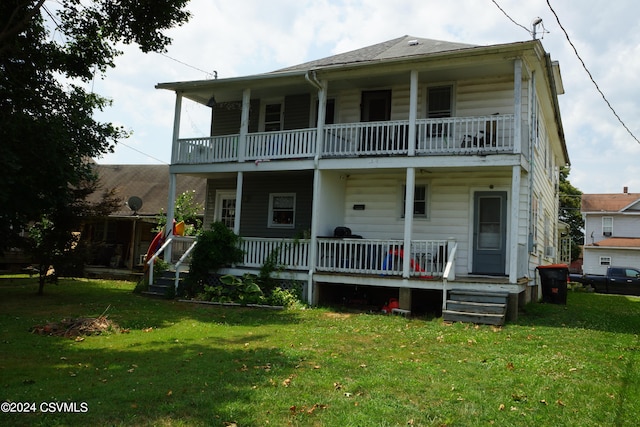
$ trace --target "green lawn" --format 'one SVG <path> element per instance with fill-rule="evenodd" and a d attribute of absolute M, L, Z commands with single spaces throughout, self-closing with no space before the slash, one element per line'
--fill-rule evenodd
<path fill-rule="evenodd" d="M 38 413 L 0 413 L 0 425 L 232 426 L 560 426 L 636 426 L 640 416 L 640 298 L 569 292 L 567 306 L 540 304 L 529 305 L 518 321 L 501 328 L 463 324 L 445 324 L 439 319 L 415 319 L 317 309 L 281 311 L 199 305 L 144 297 L 131 293 L 134 283 L 101 281 L 61 280 L 59 285 L 48 285 L 42 298 L 37 296 L 35 279 L 0 277 L 0 402 L 34 402 Z M 98 316 L 105 313 L 129 333 L 110 333 L 77 340 L 29 333 L 33 326 L 69 318 Z M 40 409 L 56 408 L 56 402 L 78 411 L 74 413 L 42 413 Z"/>

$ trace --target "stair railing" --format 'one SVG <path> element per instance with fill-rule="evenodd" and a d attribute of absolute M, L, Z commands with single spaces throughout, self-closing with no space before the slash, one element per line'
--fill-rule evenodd
<path fill-rule="evenodd" d="M 155 259 L 159 256 L 159 254 L 163 252 L 166 247 L 170 245 L 174 238 L 174 236 L 170 235 L 155 253 L 151 256 L 149 260 L 145 261 L 149 269 L 149 284 L 153 284 L 153 267 Z"/>
<path fill-rule="evenodd" d="M 455 279 L 455 270 L 454 268 L 457 249 L 457 243 L 454 242 L 453 245 L 449 245 L 450 251 L 449 249 L 448 260 L 443 272 L 443 300 L 442 307 L 443 311 L 446 310 L 447 300 L 447 281 Z"/>
<path fill-rule="evenodd" d="M 197 244 L 197 240 L 194 240 L 188 248 L 176 263 L 175 266 L 175 277 L 174 281 L 175 291 L 177 292 L 178 288 L 180 271 L 180 268 L 189 256 Z"/>

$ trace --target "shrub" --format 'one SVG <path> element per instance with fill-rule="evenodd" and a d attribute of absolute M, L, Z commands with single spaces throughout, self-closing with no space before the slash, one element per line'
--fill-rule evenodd
<path fill-rule="evenodd" d="M 243 257 L 243 252 L 238 246 L 240 241 L 240 237 L 227 228 L 222 222 L 214 222 L 211 226 L 211 230 L 202 231 L 197 237 L 197 244 L 194 249 L 192 255 L 189 274 L 185 279 L 184 284 L 181 289 L 187 297 L 192 297 L 203 292 L 211 271 L 216 271 L 225 266 L 241 261 Z"/>

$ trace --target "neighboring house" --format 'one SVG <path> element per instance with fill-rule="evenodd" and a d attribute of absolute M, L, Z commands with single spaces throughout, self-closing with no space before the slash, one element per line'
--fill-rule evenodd
<path fill-rule="evenodd" d="M 141 269 L 150 244 L 156 233 L 152 230 L 158 225 L 157 218 L 160 213 L 167 210 L 169 187 L 169 165 L 108 165 L 96 164 L 95 168 L 101 188 L 88 198 L 90 202 L 98 202 L 105 190 L 115 189 L 117 197 L 121 199 L 121 208 L 105 218 L 94 218 L 86 222 L 81 233 L 81 239 L 91 247 L 89 265 L 116 268 Z M 176 190 L 178 195 L 183 192 L 195 190 L 196 194 L 195 200 L 203 206 L 206 189 L 206 180 L 200 177 L 180 176 Z"/>
<path fill-rule="evenodd" d="M 280 259 L 289 277 L 304 281 L 307 301 L 318 304 L 330 299 L 341 289 L 368 289 L 370 294 L 397 295 L 402 308 L 411 309 L 428 299 L 445 302 L 448 289 L 505 291 L 511 295 L 511 307 L 538 298 L 535 267 L 557 262 L 559 167 L 569 164 L 557 96 L 563 93 L 559 64 L 551 60 L 539 40 L 487 46 L 478 46 L 405 36 L 361 49 L 264 74 L 225 79 L 164 83 L 155 87 L 176 92 L 175 128 L 170 172 L 172 181 L 186 174 L 208 179 L 205 224 L 220 219 L 242 237 L 245 260 L 230 272 L 255 271 L 275 247 L 281 246 Z M 211 134 L 196 138 L 180 138 L 180 114 L 184 97 L 212 109 Z M 175 201 L 176 191 L 169 192 L 169 206 Z"/>
<path fill-rule="evenodd" d="M 583 249 L 583 273 L 588 274 L 605 274 L 609 265 L 619 266 L 640 267 L 640 193 L 629 193 L 626 186 L 621 194 L 582 194 L 581 211 L 585 221 L 585 243 Z"/>

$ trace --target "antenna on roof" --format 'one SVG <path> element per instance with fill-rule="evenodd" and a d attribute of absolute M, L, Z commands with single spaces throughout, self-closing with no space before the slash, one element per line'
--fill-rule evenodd
<path fill-rule="evenodd" d="M 139 197 L 135 196 L 131 196 L 126 203 L 127 206 L 132 210 L 134 215 L 140 210 L 143 204 L 142 199 Z"/>
<path fill-rule="evenodd" d="M 534 40 L 538 37 L 536 37 L 537 35 L 536 30 L 538 25 L 542 25 L 543 30 L 542 32 L 543 34 L 546 32 L 543 24 L 542 18 L 538 17 L 537 17 L 533 19 L 532 24 L 532 28 L 531 33 Z"/>

